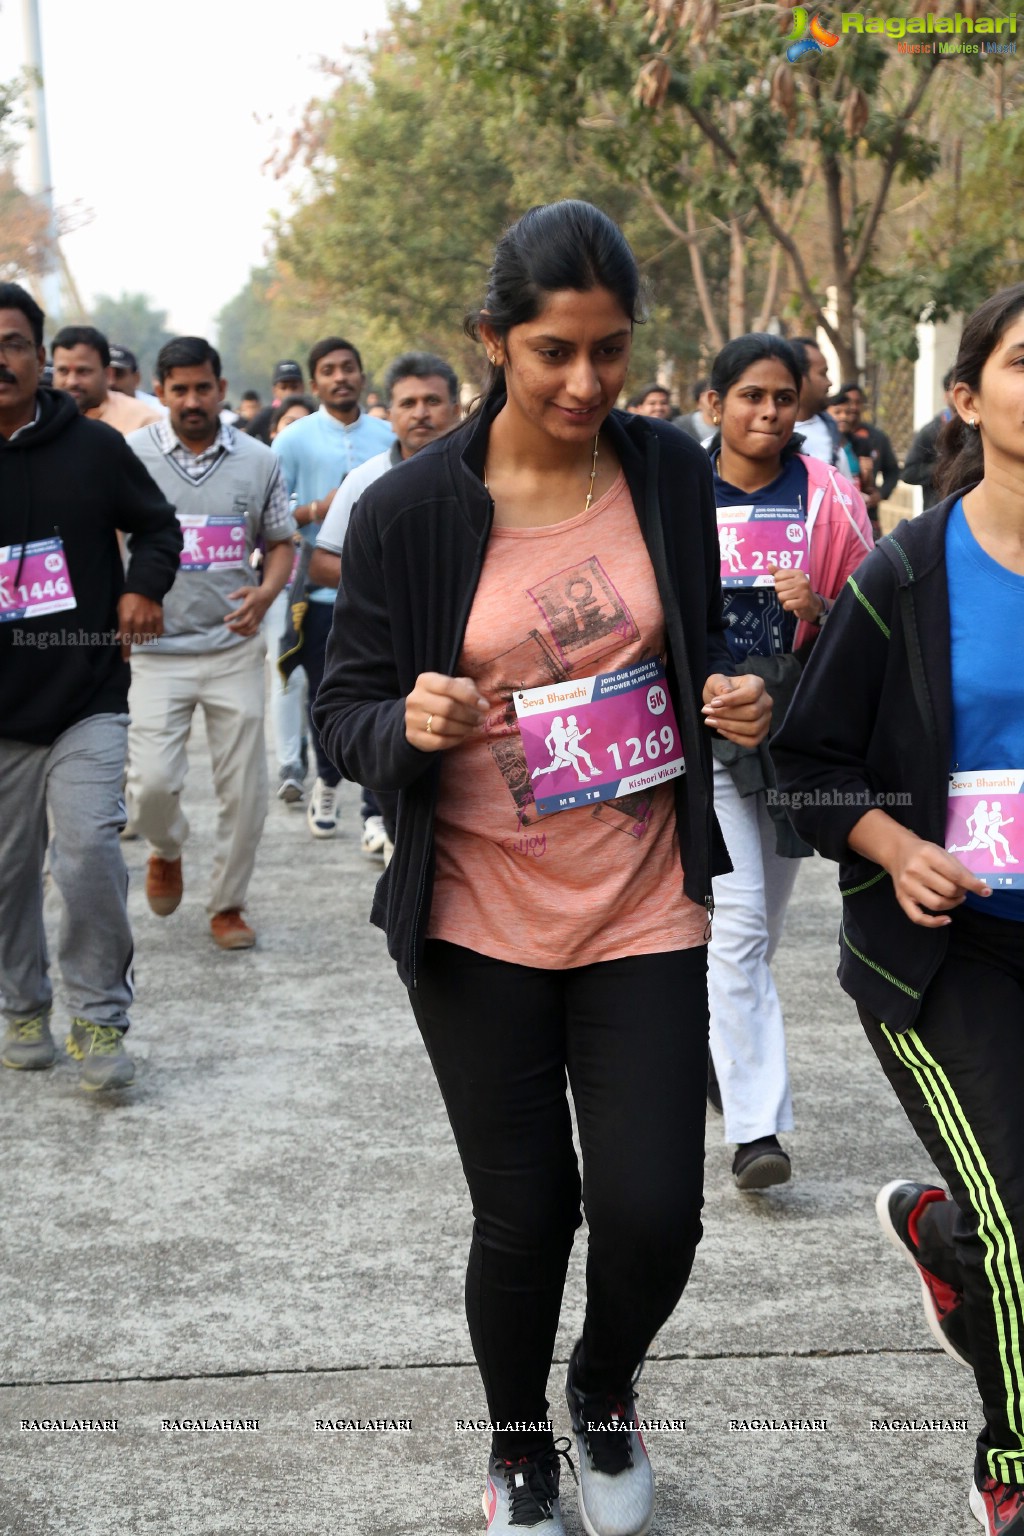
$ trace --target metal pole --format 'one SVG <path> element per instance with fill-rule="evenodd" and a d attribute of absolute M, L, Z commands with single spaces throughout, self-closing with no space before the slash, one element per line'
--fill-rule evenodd
<path fill-rule="evenodd" d="M 51 320 L 58 319 L 62 307 L 61 296 L 60 262 L 57 247 L 58 235 L 50 165 L 38 0 L 22 0 L 22 5 L 27 65 L 32 75 L 32 123 L 28 140 L 28 193 L 43 201 L 47 214 L 47 226 L 52 253 L 39 277 L 39 284 L 44 309 Z"/>

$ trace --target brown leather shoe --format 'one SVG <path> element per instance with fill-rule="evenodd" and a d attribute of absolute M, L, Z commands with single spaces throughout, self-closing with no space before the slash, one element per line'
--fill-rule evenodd
<path fill-rule="evenodd" d="M 256 938 L 254 930 L 243 920 L 240 909 L 230 909 L 214 914 L 210 923 L 211 934 L 216 944 L 223 949 L 231 950 L 252 948 L 255 944 Z"/>
<path fill-rule="evenodd" d="M 182 859 L 166 860 L 154 855 L 149 858 L 146 875 L 145 892 L 149 906 L 155 914 L 164 917 L 174 912 L 181 902 L 183 892 Z"/>

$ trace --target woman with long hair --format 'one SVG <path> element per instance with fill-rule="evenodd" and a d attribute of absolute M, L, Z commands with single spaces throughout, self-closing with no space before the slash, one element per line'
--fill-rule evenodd
<path fill-rule="evenodd" d="M 451 1119 L 474 1207 L 465 1306 L 494 1432 L 483 1503 L 491 1536 L 524 1528 L 560 1534 L 559 1461 L 545 1396 L 569 1255 L 582 1213 L 565 1078 L 573 1091 L 583 1156 L 582 1192 L 589 1228 L 586 1313 L 565 1386 L 581 1466 L 581 1518 L 591 1536 L 633 1536 L 650 1528 L 654 1481 L 635 1417 L 635 1380 L 648 1346 L 681 1297 L 700 1235 L 707 1027 L 706 951 L 714 874 L 728 867 L 712 808 L 709 736 L 756 744 L 771 709 L 760 678 L 734 678 L 724 638 L 710 466 L 703 451 L 668 424 L 612 410 L 627 377 L 633 325 L 642 318 L 640 275 L 622 232 L 595 207 L 570 201 L 530 210 L 498 242 L 484 305 L 470 325 L 490 358 L 486 394 L 468 422 L 371 486 L 352 513 L 325 679 L 314 711 L 327 749 L 346 777 L 399 795 L 394 858 L 378 886 L 372 917 L 386 932 Z M 571 758 L 552 773 L 554 721 L 571 715 L 599 774 L 580 781 Z"/>
<path fill-rule="evenodd" d="M 753 332 L 730 341 L 714 360 L 709 394 L 716 430 L 708 446 L 714 468 L 725 596 L 726 639 L 736 667 L 763 676 L 774 701 L 773 723 L 780 724 L 804 663 L 837 594 L 874 544 L 861 492 L 829 465 L 800 451 L 802 439 L 794 433 L 802 381 L 797 356 L 784 338 Z M 722 739 L 713 742 L 715 804 L 734 872 L 715 879 L 715 938 L 709 952 L 711 1099 L 723 1111 L 725 1140 L 735 1145 L 732 1174 L 741 1191 L 760 1190 L 789 1180 L 792 1163 L 777 1134 L 794 1129 L 782 1010 L 771 971 L 801 857 L 813 851 L 795 835 L 786 814 L 774 804 L 774 781 L 766 745 L 757 751 Z"/>
<path fill-rule="evenodd" d="M 1024 1533 L 1024 1057 L 1024 680 L 1014 644 L 1024 629 L 1024 290 L 1024 283 L 998 293 L 975 312 L 964 327 L 955 368 L 954 417 L 945 428 L 938 471 L 945 500 L 885 538 L 841 595 L 773 750 L 798 828 L 821 852 L 839 861 L 843 909 L 839 973 L 891 1084 L 950 1192 L 928 1181 L 894 1180 L 880 1191 L 875 1204 L 885 1234 L 916 1267 L 930 1330 L 949 1355 L 973 1368 L 984 1408 L 969 1504 L 990 1536 Z"/>

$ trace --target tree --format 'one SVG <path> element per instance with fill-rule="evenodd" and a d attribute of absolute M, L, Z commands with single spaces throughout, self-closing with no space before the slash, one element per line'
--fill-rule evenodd
<path fill-rule="evenodd" d="M 462 333 L 463 316 L 483 299 L 493 247 L 502 230 L 532 204 L 572 195 L 598 202 L 622 223 L 657 291 L 652 325 L 636 334 L 633 377 L 638 381 L 678 365 L 695 368 L 700 354 L 700 316 L 687 275 L 685 252 L 606 159 L 594 154 L 589 134 L 573 124 L 513 123 L 471 82 L 454 78 L 443 57 L 451 32 L 448 0 L 424 0 L 415 10 L 396 3 L 390 30 L 362 53 L 357 68 L 338 69 L 338 85 L 330 99 L 313 105 L 291 151 L 313 172 L 313 192 L 278 228 L 277 258 L 287 269 L 290 288 L 315 306 L 340 299 L 346 315 L 344 332 L 365 341 L 371 365 L 377 367 L 411 345 L 439 351 L 472 381 L 480 367 L 480 352 Z M 713 285 L 721 274 L 712 259 L 708 279 Z"/>
<path fill-rule="evenodd" d="M 49 266 L 52 245 L 47 211 L 41 200 L 30 197 L 18 186 L 13 169 L 13 161 L 17 146 L 14 131 L 19 123 L 19 102 L 24 86 L 22 79 L 0 84 L 0 279 L 34 278 Z"/>
<path fill-rule="evenodd" d="M 244 389 L 255 389 L 266 399 L 275 362 L 286 358 L 298 360 L 305 372 L 307 353 L 318 338 L 331 334 L 347 335 L 346 326 L 352 317 L 336 299 L 317 300 L 304 287 L 281 258 L 251 272 L 246 286 L 222 308 L 217 318 L 218 346 L 232 397 L 236 401 Z"/>
<path fill-rule="evenodd" d="M 905 58 L 876 38 L 858 36 L 792 67 L 783 58 L 792 5 L 688 0 L 461 0 L 447 57 L 457 78 L 510 105 L 520 121 L 554 120 L 591 128 L 598 152 L 639 187 L 664 225 L 689 251 L 708 332 L 715 344 L 749 324 L 747 289 L 752 240 L 767 254 L 761 320 L 777 295 L 780 263 L 785 264 L 802 323 L 820 326 L 835 345 L 844 376 L 855 376 L 854 314 L 874 279 L 886 276 L 876 264 L 886 212 L 896 183 L 921 186 L 940 164 L 938 137 L 920 126 L 939 56 Z M 725 324 L 714 306 L 702 265 L 710 236 L 729 239 L 729 285 Z M 836 290 L 836 314 L 827 311 L 828 288 Z M 926 0 L 928 10 L 950 8 Z"/>
<path fill-rule="evenodd" d="M 146 294 L 122 292 L 118 298 L 98 294 L 92 307 L 91 321 L 111 342 L 128 347 L 134 352 L 139 364 L 143 387 L 148 389 L 155 367 L 157 354 L 164 343 L 173 337 L 166 325 L 167 311 L 155 307 Z"/>

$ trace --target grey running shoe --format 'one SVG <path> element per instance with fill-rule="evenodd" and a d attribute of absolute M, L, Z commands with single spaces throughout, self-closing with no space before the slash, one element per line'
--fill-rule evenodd
<path fill-rule="evenodd" d="M 492 1454 L 489 1461 L 487 1480 L 482 1500 L 488 1536 L 505 1536 L 505 1533 L 532 1530 L 539 1536 L 566 1536 L 559 1501 L 559 1457 L 563 1456 L 572 1468 L 567 1449 L 568 1441 L 564 1441 L 535 1457 L 510 1462 Z"/>
<path fill-rule="evenodd" d="M 135 1065 L 124 1049 L 123 1032 L 112 1026 L 104 1026 L 79 1018 L 74 1018 L 66 1042 L 66 1049 L 69 1055 L 81 1062 L 80 1082 L 86 1090 L 117 1089 L 128 1086 L 134 1079 Z"/>
<path fill-rule="evenodd" d="M 0 1059 L 3 1066 L 18 1070 L 38 1070 L 50 1067 L 55 1059 L 55 1047 L 50 1030 L 48 1014 L 41 1014 L 28 1018 L 10 1020 L 2 1044 Z"/>
<path fill-rule="evenodd" d="M 621 1392 L 584 1393 L 575 1385 L 579 1343 L 570 1358 L 566 1382 L 566 1395 L 580 1463 L 579 1510 L 587 1536 L 641 1536 L 649 1530 L 654 1512 L 654 1478 L 644 1442 L 636 1425 L 635 1386 L 640 1374 L 639 1368 L 631 1383 Z"/>

